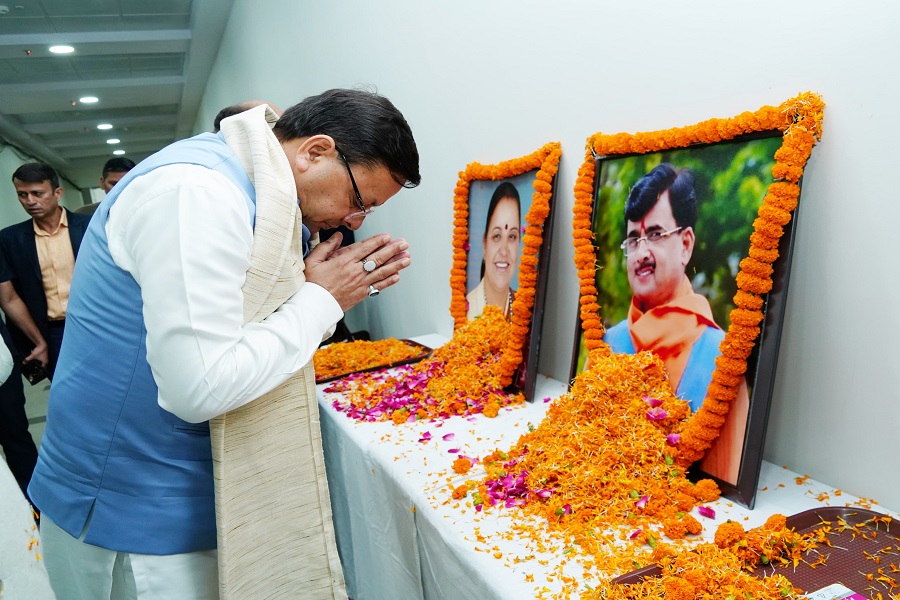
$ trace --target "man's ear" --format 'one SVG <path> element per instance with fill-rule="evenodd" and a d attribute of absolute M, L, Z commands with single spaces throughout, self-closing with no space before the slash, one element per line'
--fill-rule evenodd
<path fill-rule="evenodd" d="M 296 168 L 301 172 L 308 170 L 312 164 L 323 157 L 334 156 L 336 146 L 334 140 L 329 135 L 319 134 L 307 138 L 301 143 L 297 147 L 294 158 Z"/>
<path fill-rule="evenodd" d="M 691 258 L 695 242 L 695 235 L 692 227 L 686 227 L 682 233 L 682 262 L 683 266 L 687 265 Z"/>

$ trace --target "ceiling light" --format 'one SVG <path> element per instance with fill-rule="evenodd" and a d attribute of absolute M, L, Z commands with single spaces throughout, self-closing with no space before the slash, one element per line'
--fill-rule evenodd
<path fill-rule="evenodd" d="M 125 154 L 125 150 L 119 149 L 115 150 L 113 152 L 114 155 L 123 155 Z"/>
<path fill-rule="evenodd" d="M 113 128 L 113 125 L 108 123 L 102 123 L 97 125 L 97 129 L 102 130 L 108 130 Z"/>
<path fill-rule="evenodd" d="M 79 102 L 87 104 L 94 103 L 98 102 L 99 100 L 97 97 L 93 96 L 85 96 L 80 98 L 79 97 Z"/>
<path fill-rule="evenodd" d="M 107 144 L 119 144 L 120 142 L 121 141 L 117 138 L 111 138 L 106 140 Z"/>
<path fill-rule="evenodd" d="M 68 54 L 74 52 L 74 47 L 66 45 L 57 45 L 49 47 L 49 52 L 56 54 Z"/>

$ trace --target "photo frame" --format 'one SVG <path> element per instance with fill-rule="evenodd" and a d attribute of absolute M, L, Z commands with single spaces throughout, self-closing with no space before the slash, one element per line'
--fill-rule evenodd
<path fill-rule="evenodd" d="M 570 374 L 573 379 L 582 369 L 586 352 L 606 347 L 615 352 L 653 351 L 665 362 L 670 376 L 677 379 L 675 393 L 691 401 L 695 411 L 682 425 L 675 455 L 693 479 L 714 478 L 725 496 L 751 509 L 755 501 L 782 326 L 802 173 L 813 146 L 820 138 L 824 105 L 817 94 L 804 93 L 775 107 L 769 106 L 728 119 L 712 119 L 693 126 L 648 133 L 591 136 L 575 189 L 573 240 L 580 283 L 580 307 Z M 692 188 L 696 195 L 696 221 L 690 222 L 690 202 L 684 201 Z M 671 315 L 687 315 L 686 325 L 672 326 Z M 697 349 L 703 340 L 708 340 L 705 355 Z"/>
<path fill-rule="evenodd" d="M 511 333 L 501 357 L 503 384 L 509 389 L 522 392 L 527 401 L 533 401 L 551 238 L 556 176 L 561 152 L 560 143 L 552 142 L 523 157 L 491 165 L 471 163 L 461 172 L 455 189 L 454 206 L 453 266 L 451 270 L 451 312 L 455 330 L 476 316 L 485 304 L 495 304 L 505 310 L 511 322 Z M 488 228 L 501 233 L 499 241 L 488 240 Z M 519 226 L 514 227 L 517 215 Z M 518 241 L 512 238 L 518 232 Z"/>

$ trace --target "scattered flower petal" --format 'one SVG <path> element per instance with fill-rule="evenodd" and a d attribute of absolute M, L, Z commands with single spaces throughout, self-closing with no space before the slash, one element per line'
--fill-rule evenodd
<path fill-rule="evenodd" d="M 455 454 L 460 452 L 460 448 L 452 448 L 447 451 L 449 453 Z"/>
<path fill-rule="evenodd" d="M 652 408 L 651 410 L 647 411 L 646 415 L 649 420 L 654 421 L 660 421 L 665 419 L 668 415 L 667 411 L 661 408 Z"/>
<path fill-rule="evenodd" d="M 715 513 L 714 509 L 704 505 L 698 506 L 698 513 L 702 516 L 712 519 L 716 518 L 715 517 Z"/>
<path fill-rule="evenodd" d="M 650 396 L 644 395 L 641 399 L 650 406 L 654 408 L 661 406 L 663 403 L 661 399 L 655 398 Z"/>
<path fill-rule="evenodd" d="M 676 433 L 671 433 L 666 436 L 666 443 L 672 446 L 677 445 L 681 440 L 681 435 Z"/>
<path fill-rule="evenodd" d="M 418 441 L 421 443 L 429 442 L 432 438 L 431 432 L 427 431 L 422 434 L 422 435 Z"/>
<path fill-rule="evenodd" d="M 629 537 L 629 539 L 634 539 L 639 536 L 642 532 L 642 529 L 636 529 Z"/>
<path fill-rule="evenodd" d="M 637 501 L 636 506 L 637 508 L 642 509 L 645 507 L 649 499 L 649 496 L 645 495 L 644 495 Z"/>
<path fill-rule="evenodd" d="M 448 441 L 452 440 L 455 436 L 455 434 L 453 433 L 449 433 L 444 435 L 443 434 L 442 438 L 444 441 Z"/>

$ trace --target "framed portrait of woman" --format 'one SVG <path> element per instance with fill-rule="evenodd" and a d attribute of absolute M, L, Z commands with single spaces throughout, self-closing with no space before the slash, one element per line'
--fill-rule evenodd
<path fill-rule="evenodd" d="M 452 311 L 456 327 L 480 317 L 486 306 L 496 306 L 511 323 L 509 339 L 504 350 L 504 361 L 509 390 L 522 392 L 531 402 L 537 373 L 537 364 L 546 282 L 552 224 L 555 175 L 560 155 L 559 144 L 548 144 L 537 151 L 524 157 L 492 165 L 472 163 L 460 174 L 455 200 L 454 266 L 451 273 Z"/>
<path fill-rule="evenodd" d="M 587 367 L 589 350 L 604 347 L 615 353 L 651 352 L 663 362 L 673 393 L 690 404 L 691 414 L 680 435 L 681 451 L 694 477 L 713 477 L 724 495 L 752 508 L 758 481 L 783 319 L 802 170 L 821 128 L 821 109 L 814 96 L 729 119 L 716 119 L 692 127 L 642 134 L 594 137 L 579 180 L 584 190 L 588 172 L 593 192 L 576 199 L 576 258 L 582 289 L 570 374 L 573 378 Z"/>

